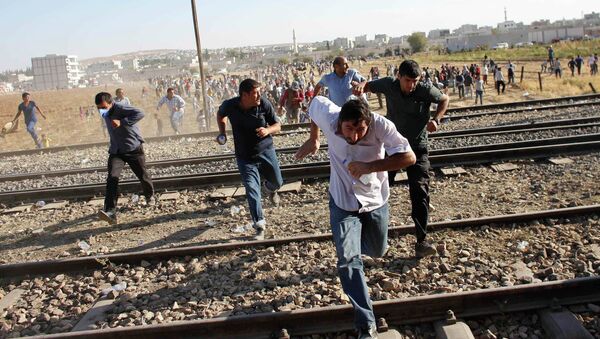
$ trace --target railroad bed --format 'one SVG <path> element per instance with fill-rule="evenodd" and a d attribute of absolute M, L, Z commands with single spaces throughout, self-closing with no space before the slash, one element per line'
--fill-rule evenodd
<path fill-rule="evenodd" d="M 107 315 L 94 323 L 90 328 L 100 328 L 145 325 L 233 316 L 229 331 L 236 331 L 235 316 L 256 315 L 290 311 L 349 304 L 339 284 L 335 267 L 335 250 L 327 236 L 317 241 L 309 240 L 268 245 L 264 242 L 237 248 L 205 252 L 201 255 L 157 260 L 143 260 L 136 264 L 110 264 L 110 260 L 96 260 L 105 267 L 88 273 L 62 273 L 1 284 L 0 293 L 5 294 L 18 288 L 25 290 L 14 306 L 7 309 L 3 327 L 16 335 L 31 335 L 41 333 L 59 333 L 72 330 L 87 310 L 105 293 L 108 297 Z M 444 294 L 462 300 L 459 312 L 467 313 L 478 303 L 459 295 L 464 292 L 554 281 L 564 279 L 597 277 L 600 272 L 600 222 L 597 214 L 584 215 L 557 219 L 541 218 L 525 223 L 494 223 L 478 222 L 479 226 L 463 227 L 458 222 L 449 228 L 435 228 L 430 234 L 431 241 L 437 245 L 441 255 L 418 260 L 413 257 L 413 237 L 401 235 L 411 230 L 405 228 L 394 231 L 390 236 L 390 249 L 384 258 L 365 258 L 366 274 L 373 301 L 383 301 L 375 305 L 376 312 L 384 313 L 389 320 L 391 307 L 384 307 L 396 299 L 406 299 L 420 296 L 434 298 L 424 304 L 435 305 L 435 299 L 443 303 Z M 511 297 L 503 308 L 495 305 L 495 311 L 508 310 L 543 289 L 544 284 L 530 288 L 527 296 Z M 566 290 L 580 296 L 595 290 L 595 298 L 588 303 L 600 301 L 597 288 L 584 285 Z M 412 307 L 412 321 L 431 318 L 423 307 Z M 481 322 L 477 329 L 499 333 L 493 322 Z M 518 332 L 534 334 L 538 326 L 524 322 Z M 551 295 L 559 301 L 567 297 L 562 290 Z M 348 307 L 337 310 L 348 318 Z M 488 303 L 497 302 L 500 291 Z M 351 321 L 347 320 L 340 328 L 351 326 Z M 391 323 L 403 317 L 398 313 Z M 253 332 L 257 329 L 251 325 L 245 325 Z M 411 312 L 410 306 L 403 313 Z"/>
<path fill-rule="evenodd" d="M 77 149 L 46 153 L 42 151 L 24 155 L 10 156 L 3 156 L 0 165 L 0 172 L 4 175 L 13 174 L 62 170 L 67 169 L 106 166 L 107 156 L 107 145 L 82 149 Z M 544 110 L 485 116 L 452 120 L 443 124 L 442 132 L 486 127 L 520 123 L 528 123 L 564 119 L 571 119 L 598 116 L 598 105 L 577 106 L 553 110 Z M 178 138 L 157 141 L 150 141 L 145 148 L 147 161 L 154 161 L 168 159 L 196 157 L 223 153 L 214 141 L 214 136 Z M 297 147 L 307 139 L 306 128 L 295 133 L 282 135 L 275 138 L 276 148 Z M 231 141 L 228 146 L 232 151 L 233 145 Z"/>
<path fill-rule="evenodd" d="M 508 133 L 477 135 L 473 136 L 434 138 L 431 142 L 430 149 L 434 155 L 437 150 L 442 152 L 447 149 L 494 144 L 500 144 L 512 142 L 560 138 L 564 137 L 582 135 L 598 135 L 600 140 L 600 121 L 583 127 L 578 126 L 568 128 L 562 127 L 548 128 L 537 131 L 529 131 L 525 132 L 519 131 Z M 36 189 L 44 187 L 56 187 L 106 182 L 106 174 L 103 168 L 97 168 L 95 172 L 83 171 L 60 176 L 53 173 L 32 176 L 28 179 L 16 180 L 0 180 L 0 192 L 5 191 Z M 193 163 L 191 159 L 182 159 L 183 165 L 177 165 L 166 167 L 153 166 L 153 163 L 148 163 L 148 171 L 153 178 L 233 171 L 237 170 L 237 164 L 233 156 L 228 159 Z M 328 161 L 327 149 L 323 149 L 316 154 L 299 161 L 294 158 L 293 150 L 280 151 L 277 158 L 282 166 L 297 164 L 308 164 L 314 162 Z M 131 180 L 135 179 L 134 173 L 127 169 L 121 176 L 121 180 Z"/>
<path fill-rule="evenodd" d="M 109 226 L 97 220 L 95 213 L 99 207 L 88 205 L 87 201 L 72 202 L 61 210 L 42 210 L 0 215 L 0 262 L 18 262 L 81 255 L 77 242 L 84 240 L 92 245 L 91 253 L 105 253 L 117 251 L 134 250 L 248 239 L 252 232 L 247 225 L 249 221 L 245 198 L 241 197 L 213 200 L 209 198 L 214 190 L 184 190 L 176 201 L 163 201 L 156 207 L 142 207 L 125 197 L 120 202 L 119 226 Z M 592 175 L 600 170 L 600 154 L 593 154 L 571 157 L 573 164 L 555 165 L 546 161 L 521 160 L 513 162 L 517 169 L 505 172 L 496 172 L 488 166 L 465 167 L 467 173 L 456 177 L 446 177 L 436 171 L 437 175 L 432 181 L 432 220 L 441 221 L 542 209 L 600 203 L 600 189 Z M 302 186 L 298 193 L 281 193 L 282 207 L 274 208 L 265 202 L 266 213 L 269 225 L 266 238 L 278 238 L 293 235 L 328 232 L 327 182 L 316 181 Z M 391 188 L 392 225 L 410 224 L 410 203 L 406 186 L 401 185 Z"/>

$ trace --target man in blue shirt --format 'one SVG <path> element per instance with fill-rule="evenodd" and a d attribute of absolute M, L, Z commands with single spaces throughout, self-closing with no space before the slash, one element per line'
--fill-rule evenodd
<path fill-rule="evenodd" d="M 102 92 L 96 95 L 95 103 L 106 125 L 110 139 L 107 183 L 104 207 L 99 213 L 100 218 L 112 224 L 117 224 L 116 210 L 119 178 L 124 165 L 128 164 L 141 183 L 147 206 L 155 204 L 153 183 L 145 167 L 145 157 L 143 147 L 144 142 L 137 124 L 144 116 L 143 112 L 139 109 L 114 103 L 110 93 Z"/>
<path fill-rule="evenodd" d="M 324 75 L 316 86 L 314 92 L 314 97 L 318 96 L 322 87 L 327 87 L 329 92 L 329 99 L 338 106 L 341 107 L 348 99 L 352 94 L 353 85 L 354 85 L 367 80 L 355 70 L 349 68 L 348 62 L 346 58 L 338 55 L 333 62 L 334 72 Z"/>
<path fill-rule="evenodd" d="M 220 133 L 216 141 L 222 145 L 226 143 L 227 139 L 225 130 L 228 119 L 231 123 L 234 140 L 236 160 L 246 192 L 246 196 L 249 206 L 254 228 L 256 229 L 256 240 L 263 240 L 266 226 L 266 221 L 263 214 L 261 202 L 261 174 L 265 179 L 265 190 L 270 193 L 270 198 L 274 206 L 279 206 L 279 197 L 277 193 L 283 182 L 281 172 L 273 144 L 272 134 L 280 132 L 281 124 L 275 114 L 274 109 L 270 102 L 261 98 L 259 83 L 252 79 L 244 79 L 239 86 L 239 96 L 222 102 L 217 114 L 217 123 Z"/>
<path fill-rule="evenodd" d="M 11 122 L 16 123 L 22 111 L 24 116 L 26 128 L 28 132 L 32 137 L 36 144 L 37 148 L 42 148 L 42 144 L 36 132 L 35 126 L 37 122 L 37 117 L 35 111 L 37 110 L 44 119 L 46 119 L 46 117 L 40 109 L 35 102 L 30 100 L 30 94 L 25 91 L 22 95 L 23 102 L 18 106 L 18 111 L 14 118 Z"/>

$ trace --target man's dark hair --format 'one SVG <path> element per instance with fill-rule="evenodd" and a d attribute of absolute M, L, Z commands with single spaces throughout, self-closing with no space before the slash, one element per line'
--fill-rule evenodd
<path fill-rule="evenodd" d="M 168 89 L 167 87 L 167 92 L 174 92 L 174 88 L 170 87 Z"/>
<path fill-rule="evenodd" d="M 399 76 L 407 76 L 414 79 L 419 77 L 421 73 L 419 66 L 417 62 L 413 60 L 405 60 L 400 64 L 399 69 Z"/>
<path fill-rule="evenodd" d="M 23 92 L 25 93 L 22 93 L 22 99 L 25 99 L 26 95 L 27 96 L 31 94 L 27 92 Z"/>
<path fill-rule="evenodd" d="M 337 56 L 333 61 L 333 65 L 342 65 L 345 58 L 346 57 L 341 56 Z"/>
<path fill-rule="evenodd" d="M 112 103 L 112 97 L 110 93 L 106 92 L 99 92 L 95 97 L 95 104 L 98 105 L 103 103 L 104 102 L 108 103 L 108 104 Z"/>
<path fill-rule="evenodd" d="M 120 92 L 118 91 L 123 91 L 122 88 L 117 88 L 115 92 L 116 93 Z"/>
<path fill-rule="evenodd" d="M 254 88 L 260 87 L 260 83 L 251 78 L 247 78 L 240 83 L 239 88 L 239 94 L 241 97 L 242 93 L 247 93 L 251 92 Z"/>
<path fill-rule="evenodd" d="M 372 120 L 372 115 L 367 105 L 363 100 L 354 99 L 346 102 L 342 107 L 339 116 L 338 120 L 339 124 L 346 121 L 350 121 L 356 124 L 361 121 L 365 121 L 368 126 Z"/>

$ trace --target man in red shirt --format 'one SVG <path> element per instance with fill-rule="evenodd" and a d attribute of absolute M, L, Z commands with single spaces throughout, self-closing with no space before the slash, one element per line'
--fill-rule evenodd
<path fill-rule="evenodd" d="M 278 111 L 278 115 L 281 116 L 282 108 L 285 107 L 286 111 L 287 123 L 298 123 L 301 109 L 301 105 L 304 99 L 304 95 L 302 90 L 300 88 L 298 82 L 294 81 L 290 87 L 283 94 L 280 100 Z"/>

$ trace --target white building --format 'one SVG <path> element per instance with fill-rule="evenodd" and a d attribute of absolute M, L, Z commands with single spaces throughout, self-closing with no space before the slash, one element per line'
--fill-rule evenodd
<path fill-rule="evenodd" d="M 33 88 L 36 90 L 63 89 L 75 87 L 79 86 L 79 81 L 84 73 L 80 70 L 79 63 L 76 56 L 71 56 L 51 54 L 44 57 L 38 57 L 32 58 L 33 84 Z"/>
<path fill-rule="evenodd" d="M 348 38 L 336 38 L 333 42 L 333 47 L 338 48 L 346 49 L 350 49 L 354 47 L 353 41 Z"/>
<path fill-rule="evenodd" d="M 121 63 L 122 69 L 138 71 L 140 67 L 139 66 L 139 59 L 137 58 L 133 58 L 135 59 L 122 60 Z"/>
<path fill-rule="evenodd" d="M 497 29 L 499 33 L 504 33 L 515 30 L 524 28 L 524 24 L 521 22 L 517 23 L 511 20 L 508 20 L 497 24 Z"/>
<path fill-rule="evenodd" d="M 376 34 L 374 40 L 376 44 L 388 45 L 390 38 L 387 34 Z"/>
<path fill-rule="evenodd" d="M 478 30 L 478 26 L 477 25 L 467 24 L 463 24 L 458 28 L 453 31 L 453 34 L 458 35 L 463 35 L 476 34 Z"/>
<path fill-rule="evenodd" d="M 450 35 L 450 30 L 448 29 L 436 29 L 429 31 L 428 36 L 427 34 L 428 39 L 437 39 L 444 38 Z"/>
<path fill-rule="evenodd" d="M 354 40 L 357 47 L 359 46 L 366 47 L 368 42 L 367 36 L 365 33 L 364 35 L 358 36 L 356 36 Z"/>

